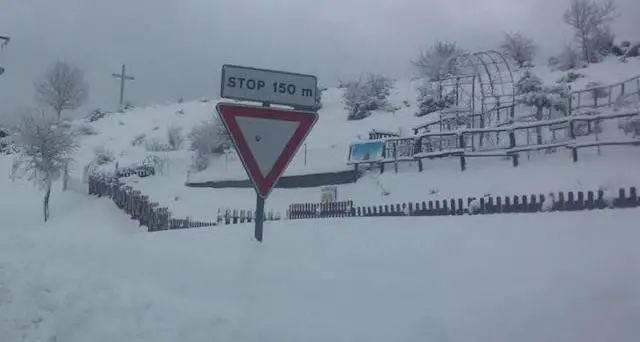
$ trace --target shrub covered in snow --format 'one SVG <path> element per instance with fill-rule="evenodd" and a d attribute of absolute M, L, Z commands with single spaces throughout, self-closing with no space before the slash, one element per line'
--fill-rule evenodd
<path fill-rule="evenodd" d="M 635 116 L 637 117 L 633 117 L 622 119 L 621 119 L 619 123 L 619 127 L 625 134 L 630 135 L 634 138 L 636 138 L 640 137 L 640 117 Z"/>
<path fill-rule="evenodd" d="M 367 117 L 375 110 L 390 110 L 391 107 L 387 99 L 395 81 L 381 75 L 373 74 L 368 74 L 364 79 L 348 82 L 342 97 L 345 107 L 349 111 L 348 120 L 359 120 Z"/>
<path fill-rule="evenodd" d="M 3 154 L 10 154 L 14 152 L 16 152 L 15 151 L 9 130 L 0 127 L 0 153 Z"/>
<path fill-rule="evenodd" d="M 170 126 L 167 131 L 167 138 L 169 146 L 175 151 L 175 150 L 179 150 L 181 148 L 185 138 L 182 133 L 182 128 L 180 127 L 174 126 Z"/>
<path fill-rule="evenodd" d="M 200 124 L 193 127 L 188 136 L 190 143 L 190 149 L 195 152 L 195 154 L 192 166 L 196 171 L 202 171 L 208 167 L 209 159 L 210 156 L 224 153 L 225 149 L 230 147 L 231 142 L 225 127 L 221 121 L 213 115 L 209 120 L 203 121 Z"/>
<path fill-rule="evenodd" d="M 568 71 L 567 70 L 583 68 L 586 67 L 586 63 L 582 60 L 579 52 L 570 46 L 565 46 L 562 52 L 557 56 L 549 58 L 548 65 L 552 70 Z"/>
<path fill-rule="evenodd" d="M 99 146 L 94 149 L 94 155 L 95 153 L 94 160 L 95 164 L 100 165 L 102 165 L 107 164 L 112 162 L 116 159 L 115 158 L 112 152 L 101 146 Z"/>
<path fill-rule="evenodd" d="M 584 78 L 586 76 L 583 74 L 571 71 L 569 71 L 569 72 L 565 74 L 556 81 L 556 83 L 571 83 L 575 81 L 580 78 Z"/>
<path fill-rule="evenodd" d="M 430 82 L 426 82 L 418 88 L 418 96 L 417 98 L 419 111 L 415 115 L 419 117 L 453 106 L 455 103 L 455 94 L 453 90 L 446 94 L 442 94 L 442 90 L 439 90 L 437 86 Z"/>
<path fill-rule="evenodd" d="M 96 135 L 99 133 L 90 125 L 86 124 L 82 124 L 78 126 L 77 126 L 76 130 L 75 130 L 77 134 L 87 136 L 92 135 Z"/>
<path fill-rule="evenodd" d="M 131 145 L 135 147 L 136 146 L 143 145 L 141 144 L 145 143 L 146 138 L 146 134 L 139 134 L 134 137 L 131 142 Z"/>
<path fill-rule="evenodd" d="M 149 140 L 145 140 L 145 149 L 150 152 L 162 152 L 173 151 L 174 149 L 172 146 L 167 143 L 162 142 L 159 138 L 153 138 Z"/>
<path fill-rule="evenodd" d="M 609 92 L 607 88 L 603 86 L 602 82 L 598 81 L 591 81 L 586 85 L 586 89 L 590 89 L 591 98 L 595 99 L 598 98 L 605 98 L 609 96 Z"/>
<path fill-rule="evenodd" d="M 536 108 L 536 119 L 542 121 L 545 109 L 552 109 L 566 113 L 568 110 L 568 101 L 570 94 L 569 89 L 563 85 L 545 86 L 541 79 L 527 70 L 516 85 L 517 101 L 522 104 Z"/>
<path fill-rule="evenodd" d="M 110 113 L 104 112 L 100 109 L 94 109 L 96 110 L 92 110 L 86 117 L 86 120 L 90 122 L 94 122 L 99 120 L 105 117 L 105 116 Z"/>

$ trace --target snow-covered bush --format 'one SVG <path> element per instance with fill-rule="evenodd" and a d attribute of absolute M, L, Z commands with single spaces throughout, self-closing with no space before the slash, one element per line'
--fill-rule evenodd
<path fill-rule="evenodd" d="M 200 122 L 202 123 L 193 127 L 188 136 L 190 143 L 190 149 L 196 153 L 194 160 L 194 169 L 200 171 L 205 169 L 208 165 L 208 157 L 212 155 L 220 154 L 224 153 L 224 150 L 230 146 L 230 139 L 226 130 L 222 122 L 216 117 L 212 116 L 209 120 Z"/>
<path fill-rule="evenodd" d="M 548 212 L 552 210 L 556 202 L 555 194 L 553 193 L 549 193 L 548 195 L 544 197 L 544 201 L 542 202 L 541 211 L 544 212 Z"/>
<path fill-rule="evenodd" d="M 458 61 L 458 57 L 464 55 L 465 51 L 459 47 L 455 42 L 437 41 L 427 52 L 423 51 L 416 61 L 412 61 L 412 63 L 421 76 L 433 81 L 440 80 L 454 74 L 458 73 L 459 69 Z"/>
<path fill-rule="evenodd" d="M 569 89 L 563 85 L 545 86 L 540 78 L 527 70 L 516 84 L 517 101 L 522 104 L 536 108 L 536 119 L 543 120 L 543 109 L 552 109 L 566 113 L 568 110 L 568 101 L 570 94 Z"/>
<path fill-rule="evenodd" d="M 580 53 L 570 46 L 565 46 L 562 52 L 557 56 L 550 58 L 548 62 L 548 66 L 553 70 L 567 71 L 573 69 L 577 69 L 586 67 L 586 63 L 581 59 Z"/>
<path fill-rule="evenodd" d="M 575 81 L 580 78 L 584 78 L 585 76 L 584 74 L 571 71 L 569 71 L 569 72 L 565 74 L 556 81 L 556 83 L 571 83 Z"/>
<path fill-rule="evenodd" d="M 342 97 L 345 107 L 349 112 L 348 117 L 349 120 L 359 120 L 367 117 L 375 110 L 390 110 L 391 107 L 387 99 L 393 86 L 394 82 L 390 79 L 381 75 L 373 74 L 368 74 L 365 78 L 347 83 Z"/>
<path fill-rule="evenodd" d="M 541 79 L 527 70 L 516 85 L 517 102 L 526 106 L 533 107 L 535 110 L 534 116 L 535 120 L 541 120 L 545 119 L 545 110 L 549 111 L 553 110 L 567 114 L 570 95 L 568 87 L 564 85 L 544 86 Z M 542 131 L 541 127 L 536 127 L 537 144 L 542 144 Z"/>
<path fill-rule="evenodd" d="M 625 134 L 630 135 L 634 138 L 636 138 L 640 137 L 640 117 L 636 116 L 637 117 L 633 117 L 622 119 L 621 119 L 619 123 L 619 127 Z"/>
<path fill-rule="evenodd" d="M 94 159 L 93 159 L 96 165 L 104 165 L 113 162 L 115 159 L 113 153 L 102 146 L 99 146 L 94 149 Z"/>
<path fill-rule="evenodd" d="M 145 149 L 150 152 L 165 152 L 172 151 L 175 149 L 170 145 L 168 144 L 163 142 L 158 138 L 153 138 L 145 141 Z"/>
<path fill-rule="evenodd" d="M 141 145 L 144 143 L 145 143 L 146 138 L 146 134 L 139 134 L 134 137 L 131 142 L 131 145 L 135 147 L 136 146 Z"/>
<path fill-rule="evenodd" d="M 94 109 L 86 116 L 86 120 L 89 122 L 94 122 L 99 120 L 105 117 L 105 116 L 110 113 L 104 112 L 100 109 Z"/>
<path fill-rule="evenodd" d="M 585 88 L 589 90 L 590 90 L 591 97 L 592 99 L 601 98 L 605 98 L 609 96 L 609 92 L 607 88 L 603 86 L 602 82 L 598 81 L 592 81 L 587 84 Z"/>
<path fill-rule="evenodd" d="M 438 86 L 430 82 L 425 82 L 424 84 L 417 88 L 418 94 L 417 98 L 419 111 L 415 115 L 419 117 L 450 107 L 455 104 L 455 93 L 451 91 L 446 94 L 442 94 L 442 91 L 438 89 Z"/>
<path fill-rule="evenodd" d="M 9 130 L 2 128 L 0 128 L 0 153 L 3 154 L 11 154 L 15 151 Z"/>
<path fill-rule="evenodd" d="M 181 148 L 183 143 L 185 139 L 182 133 L 182 128 L 180 127 L 174 126 L 170 126 L 167 131 L 167 138 L 169 146 L 174 150 L 178 150 Z"/>
<path fill-rule="evenodd" d="M 81 124 L 83 125 L 79 125 L 76 129 L 76 131 L 79 135 L 83 135 L 87 136 L 92 135 L 97 135 L 98 133 L 91 125 L 85 124 Z"/>

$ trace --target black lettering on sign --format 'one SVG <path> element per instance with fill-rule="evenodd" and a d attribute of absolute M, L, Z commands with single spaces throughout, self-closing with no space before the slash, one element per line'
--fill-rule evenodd
<path fill-rule="evenodd" d="M 261 80 L 241 78 L 242 77 L 228 77 L 227 82 L 227 87 L 234 88 L 238 87 L 242 89 L 243 88 L 251 90 L 260 90 L 266 86 L 265 82 Z"/>
<path fill-rule="evenodd" d="M 236 78 L 234 77 L 229 77 L 228 79 L 227 86 L 231 88 L 235 88 L 236 86 Z"/>

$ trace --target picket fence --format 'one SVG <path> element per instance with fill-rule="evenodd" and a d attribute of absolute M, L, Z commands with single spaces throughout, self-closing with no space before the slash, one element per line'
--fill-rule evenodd
<path fill-rule="evenodd" d="M 635 186 L 628 189 L 620 188 L 616 196 L 607 196 L 603 190 L 594 191 L 560 192 L 556 193 L 506 196 L 489 196 L 478 198 L 471 197 L 463 198 L 390 204 L 371 206 L 355 206 L 352 200 L 332 203 L 299 203 L 290 205 L 287 214 L 288 219 L 311 219 L 341 217 L 378 217 L 401 216 L 446 216 L 514 213 L 531 213 L 551 211 L 573 211 L 612 208 L 631 208 L 640 206 L 640 200 Z"/>
<path fill-rule="evenodd" d="M 133 219 L 138 221 L 140 226 L 146 226 L 149 232 L 179 229 L 215 226 L 224 219 L 218 216 L 218 222 L 211 222 L 195 221 L 188 218 L 173 218 L 167 207 L 160 207 L 157 202 L 153 202 L 145 195 L 120 181 L 116 178 L 100 176 L 89 176 L 88 183 L 88 194 L 100 197 L 109 197 L 122 210 L 126 212 Z"/>
<path fill-rule="evenodd" d="M 606 194 L 604 190 L 588 191 L 572 191 L 543 194 L 473 197 L 400 203 L 369 206 L 356 206 L 352 200 L 327 203 L 295 203 L 290 205 L 284 218 L 277 212 L 270 211 L 265 214 L 264 221 L 335 218 L 344 217 L 388 217 L 411 216 L 445 216 L 553 212 L 575 211 L 614 208 L 631 208 L 640 207 L 640 200 L 636 187 L 618 189 L 617 194 L 613 196 Z M 147 227 L 149 232 L 234 224 L 252 223 L 255 219 L 254 211 L 234 209 L 219 210 L 216 222 L 195 221 L 188 218 L 173 218 L 167 207 L 160 207 L 158 203 L 150 201 L 149 197 L 116 179 L 98 176 L 89 176 L 89 195 L 111 198 L 117 206 L 128 214 L 133 219 L 139 221 L 139 225 Z"/>

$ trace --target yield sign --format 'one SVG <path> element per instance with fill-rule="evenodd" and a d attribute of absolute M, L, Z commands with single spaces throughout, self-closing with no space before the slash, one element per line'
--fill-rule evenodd
<path fill-rule="evenodd" d="M 216 108 L 222 121 L 226 128 L 249 177 L 253 183 L 257 193 L 262 199 L 266 198 L 292 159 L 317 120 L 318 114 L 314 112 L 292 110 L 276 108 L 223 103 L 219 103 Z"/>

